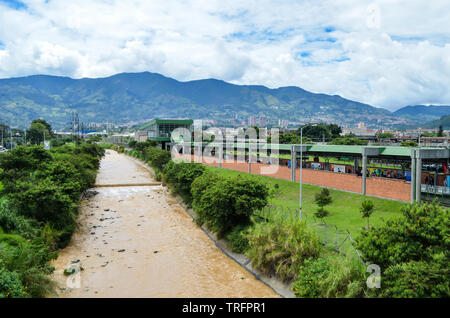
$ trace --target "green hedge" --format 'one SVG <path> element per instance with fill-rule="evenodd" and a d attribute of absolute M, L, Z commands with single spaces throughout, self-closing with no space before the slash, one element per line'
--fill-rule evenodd
<path fill-rule="evenodd" d="M 67 143 L 59 147 L 55 147 L 48 151 L 39 146 L 19 146 L 8 152 L 0 154 L 0 259 L 4 268 L 2 273 L 4 280 L 11 283 L 0 285 L 0 297 L 42 297 L 53 291 L 53 284 L 49 276 L 53 270 L 49 261 L 57 255 L 53 252 L 67 245 L 76 227 L 76 220 L 79 200 L 82 193 L 93 185 L 100 162 L 100 158 L 104 155 L 104 149 L 95 144 L 81 144 Z M 14 292 L 10 291 L 11 286 L 17 286 Z M 15 281 L 18 277 L 20 284 Z"/>
<path fill-rule="evenodd" d="M 173 190 L 177 193 L 181 195 L 185 202 L 189 205 L 191 204 L 193 199 L 191 193 L 191 186 L 195 179 L 203 174 L 206 168 L 202 165 L 197 163 L 184 163 L 186 162 L 176 163 L 170 160 L 166 165 L 163 171 L 165 181 L 172 186 Z"/>

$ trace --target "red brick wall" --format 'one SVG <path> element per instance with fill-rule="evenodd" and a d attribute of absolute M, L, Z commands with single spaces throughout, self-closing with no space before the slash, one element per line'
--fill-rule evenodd
<path fill-rule="evenodd" d="M 401 180 L 389 179 L 374 177 L 372 178 L 366 178 L 366 191 L 368 195 L 380 196 L 381 197 L 405 201 L 410 201 L 411 185 Z"/>
<path fill-rule="evenodd" d="M 362 189 L 362 178 L 352 174 L 337 173 L 326 171 L 303 169 L 302 175 L 302 182 L 327 187 L 348 191 L 360 193 Z M 299 181 L 300 172 L 297 168 L 296 175 L 296 181 Z"/>
<path fill-rule="evenodd" d="M 347 191 L 361 193 L 362 189 L 362 178 L 353 174 L 337 173 L 326 171 L 303 169 L 302 176 L 302 181 L 305 183 Z M 410 194 L 411 188 L 410 184 L 400 180 L 374 177 L 366 179 L 366 194 L 392 199 L 406 201 L 410 201 Z M 276 173 L 261 173 L 262 167 L 273 168 L 276 166 L 258 163 L 251 163 L 251 174 L 261 174 L 286 180 L 290 180 L 291 170 L 286 166 L 278 166 Z M 248 172 L 248 162 L 237 162 L 233 161 L 227 162 L 225 159 L 221 167 L 228 169 L 244 172 Z M 215 163 L 205 163 L 206 160 L 211 161 L 215 159 L 211 158 L 203 158 L 203 162 L 208 165 L 214 166 L 218 167 L 217 158 Z M 296 168 L 296 180 L 298 183 L 300 176 L 300 169 Z"/>

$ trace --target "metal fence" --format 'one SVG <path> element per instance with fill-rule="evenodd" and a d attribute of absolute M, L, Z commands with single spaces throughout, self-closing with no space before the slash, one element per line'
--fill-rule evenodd
<path fill-rule="evenodd" d="M 356 256 L 363 262 L 360 252 L 354 247 L 354 240 L 351 234 L 348 230 L 339 229 L 335 224 L 328 224 L 324 218 L 318 218 L 312 213 L 307 213 L 303 211 L 302 214 L 302 218 L 308 227 L 313 228 L 321 240 L 323 245 L 335 251 L 344 255 L 349 255 Z M 279 218 L 286 222 L 294 222 L 299 220 L 299 209 L 281 208 L 274 206 L 267 206 L 256 214 L 257 217 L 264 220 L 269 221 L 274 218 Z"/>

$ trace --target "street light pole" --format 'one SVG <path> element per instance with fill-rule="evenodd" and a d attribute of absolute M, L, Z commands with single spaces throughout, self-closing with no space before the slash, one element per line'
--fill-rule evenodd
<path fill-rule="evenodd" d="M 422 129 L 420 127 L 419 129 L 419 137 L 418 142 L 419 140 L 419 145 L 418 145 L 420 149 L 421 145 L 421 133 Z"/>
<path fill-rule="evenodd" d="M 301 128 L 301 139 L 300 158 L 300 185 L 299 204 L 299 218 L 301 221 L 302 217 L 302 167 L 303 145 L 303 125 Z"/>
<path fill-rule="evenodd" d="M 302 217 L 302 175 L 303 157 L 303 128 L 306 126 L 303 126 L 300 128 L 301 134 L 300 161 L 300 179 L 299 202 L 299 218 L 301 221 Z M 317 126 L 317 124 L 310 124 L 307 126 Z"/>

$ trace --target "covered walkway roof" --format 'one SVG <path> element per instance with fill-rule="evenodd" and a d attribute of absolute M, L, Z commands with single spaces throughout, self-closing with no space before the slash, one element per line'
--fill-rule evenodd
<path fill-rule="evenodd" d="M 303 144 L 303 151 L 308 154 L 314 154 L 322 156 L 342 156 L 361 157 L 364 153 L 369 156 L 382 158 L 403 159 L 410 159 L 414 156 L 417 156 L 417 150 L 423 159 L 431 160 L 436 159 L 436 160 L 449 159 L 450 157 L 450 150 L 447 148 L 438 148 L 424 147 L 416 148 L 392 146 L 372 146 L 350 145 L 333 145 L 311 144 Z M 262 143 L 259 144 L 255 143 L 254 144 L 250 143 L 252 149 L 254 150 L 257 144 L 259 150 L 273 150 L 278 149 L 280 153 L 291 153 L 292 147 L 294 146 L 298 149 L 300 149 L 301 145 Z M 223 143 L 223 148 L 226 149 L 249 149 L 249 143 L 237 143 L 231 144 Z M 202 143 L 202 147 L 220 147 L 222 144 L 217 142 L 213 142 L 209 143 Z M 192 146 L 198 146 L 200 143 L 193 142 Z M 415 155 L 411 155 L 413 151 L 416 151 Z"/>

